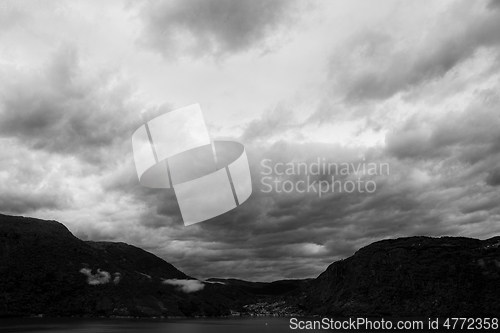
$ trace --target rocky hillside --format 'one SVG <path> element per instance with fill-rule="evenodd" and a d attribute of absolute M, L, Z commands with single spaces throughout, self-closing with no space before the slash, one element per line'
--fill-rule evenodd
<path fill-rule="evenodd" d="M 163 260 L 139 248 L 122 243 L 98 242 L 85 242 L 73 236 L 65 226 L 57 222 L 29 218 L 0 215 L 0 317 L 41 315 L 50 316 L 195 316 L 199 315 L 216 316 L 230 314 L 232 309 L 238 309 L 257 298 L 237 288 L 220 284 L 203 284 L 191 278 Z"/>
<path fill-rule="evenodd" d="M 352 257 L 333 263 L 317 279 L 276 281 L 271 283 L 252 282 L 234 279 L 211 279 L 201 282 L 186 275 L 167 262 L 139 248 L 122 243 L 100 242 L 87 242 L 74 237 L 61 223 L 29 218 L 0 215 L 0 317 L 42 315 L 51 316 L 216 316 L 233 314 L 252 315 L 282 315 L 379 316 L 496 317 L 500 311 L 500 237 L 484 240 L 447 237 L 440 238 L 414 237 L 380 241 L 360 249 Z"/>
<path fill-rule="evenodd" d="M 300 299 L 300 307 L 314 314 L 341 316 L 412 316 L 467 317 L 476 316 L 497 317 L 500 312 L 500 237 L 483 240 L 448 237 L 439 238 L 419 237 L 410 237 L 376 242 L 359 250 L 351 257 L 334 263 L 306 288 L 295 296 Z"/>

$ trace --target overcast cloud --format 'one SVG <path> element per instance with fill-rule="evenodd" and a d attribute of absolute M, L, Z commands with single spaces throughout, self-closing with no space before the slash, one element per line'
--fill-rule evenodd
<path fill-rule="evenodd" d="M 29 0 L 12 10 L 0 13 L 0 212 L 61 221 L 80 239 L 122 241 L 151 251 L 194 278 L 231 277 L 254 280 L 315 277 L 334 261 L 351 255 L 359 248 L 379 239 L 415 235 L 489 237 L 500 235 L 500 71 L 500 13 L 498 1 L 426 1 L 415 3 L 380 1 L 329 2 L 192 0 L 133 3 L 125 2 L 57 2 L 44 9 Z M 184 227 L 174 191 L 140 186 L 132 156 L 131 135 L 142 122 L 164 112 L 199 102 L 212 139 L 233 140 L 245 144 L 252 176 L 253 194 L 241 207 L 205 222 Z M 348 173 L 285 174 L 287 163 L 312 165 L 317 162 L 351 166 Z M 370 185 L 355 191 L 338 190 L 319 193 L 320 183 L 332 185 L 331 175 L 343 185 L 358 181 Z M 284 182 L 306 184 L 308 178 L 313 184 L 306 192 L 282 190 Z M 353 172 L 357 165 L 387 165 L 386 172 Z M 273 188 L 275 179 L 281 187 Z"/>
<path fill-rule="evenodd" d="M 139 43 L 160 52 L 164 57 L 170 59 L 186 55 L 194 57 L 211 56 L 219 57 L 242 52 L 254 48 L 264 51 L 269 51 L 279 46 L 281 34 L 294 22 L 298 8 L 298 1 L 292 0 L 191 0 L 187 1 L 178 0 L 174 1 L 148 1 L 141 10 L 140 17 L 144 25 L 144 30 Z"/>

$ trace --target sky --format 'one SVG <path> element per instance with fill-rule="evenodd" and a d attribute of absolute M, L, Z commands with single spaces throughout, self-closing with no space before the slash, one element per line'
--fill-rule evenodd
<path fill-rule="evenodd" d="M 263 281 L 316 277 L 333 262 L 347 257 L 362 247 L 382 239 L 419 235 L 434 236 L 462 236 L 486 239 L 500 234 L 500 1 L 380 1 L 260 0 L 70 1 L 0 0 L 0 213 L 57 220 L 83 240 L 127 242 L 153 253 L 195 278 L 226 277 Z M 215 218 L 185 227 L 174 190 L 141 187 L 134 164 L 131 138 L 146 114 L 150 117 L 195 103 L 200 104 L 211 139 L 238 141 L 246 147 L 254 190 L 249 199 L 237 208 Z"/>

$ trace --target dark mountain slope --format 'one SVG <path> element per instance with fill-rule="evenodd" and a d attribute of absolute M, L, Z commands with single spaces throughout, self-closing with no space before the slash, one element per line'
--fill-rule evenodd
<path fill-rule="evenodd" d="M 496 317 L 500 312 L 500 237 L 483 240 L 448 237 L 439 238 L 421 237 L 411 237 L 376 242 L 357 251 L 352 257 L 333 263 L 297 297 L 302 297 L 300 306 L 313 314 L 351 316 L 355 315 L 366 316 L 372 315 L 461 317 L 484 316 Z"/>
<path fill-rule="evenodd" d="M 86 242 L 74 237 L 61 223 L 29 218 L 0 215 L 0 316 L 25 316 L 41 314 L 52 316 L 80 316 L 84 315 L 97 316 L 189 316 L 202 315 L 215 316 L 229 314 L 231 309 L 237 309 L 254 297 L 239 289 L 217 284 L 205 284 L 202 290 L 186 293 L 176 286 L 163 283 L 164 279 L 177 279 L 188 280 L 192 279 L 167 262 L 139 248 L 122 243 L 100 242 Z"/>
<path fill-rule="evenodd" d="M 278 314 L 303 313 L 337 316 L 383 316 L 496 317 L 500 311 L 500 237 L 484 240 L 448 237 L 439 238 L 413 237 L 380 241 L 360 249 L 351 257 L 334 263 L 316 279 L 275 281 L 270 283 L 252 282 L 234 279 L 213 279 L 202 285 L 163 260 L 139 248 L 122 243 L 100 242 L 85 242 L 75 237 L 59 222 L 0 215 L 0 317 L 37 315 L 62 316 L 217 316 L 230 314 L 232 310 L 248 314 Z M 177 286 L 164 283 L 166 279 L 190 280 L 189 293 Z"/>

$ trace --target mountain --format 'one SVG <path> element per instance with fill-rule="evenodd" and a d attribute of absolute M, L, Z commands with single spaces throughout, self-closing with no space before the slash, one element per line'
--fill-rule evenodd
<path fill-rule="evenodd" d="M 71 234 L 67 228 L 59 222 L 12 216 L 0 215 L 0 317 L 44 315 L 49 316 L 137 316 L 141 317 L 196 316 L 217 316 L 234 314 L 251 315 L 282 315 L 440 317 L 496 317 L 500 311 L 500 236 L 485 240 L 457 237 L 411 237 L 379 241 L 358 250 L 353 256 L 333 263 L 315 279 L 254 282 L 235 279 L 210 279 L 201 282 L 188 276 L 160 258 L 139 248 L 122 243 L 82 241 Z"/>
<path fill-rule="evenodd" d="M 254 282 L 237 279 L 211 278 L 205 281 L 217 283 L 222 283 L 228 286 L 234 286 L 239 288 L 245 291 L 250 294 L 262 296 L 274 296 L 283 295 L 299 289 L 312 279 L 293 279 L 281 280 L 270 282 Z"/>
<path fill-rule="evenodd" d="M 245 304 L 252 301 L 256 298 L 240 289 L 218 284 L 202 284 L 177 269 L 172 265 L 157 257 L 139 248 L 122 243 L 82 241 L 71 234 L 69 230 L 59 222 L 12 216 L 0 215 L 0 317 L 41 315 L 50 316 L 196 316 L 203 315 L 212 316 L 229 315 L 232 309 L 240 309 Z"/>
<path fill-rule="evenodd" d="M 484 317 L 497 317 L 500 312 L 500 237 L 482 240 L 458 237 L 431 238 L 427 237 L 411 237 L 379 241 L 363 248 L 350 257 L 332 264 L 308 286 L 295 295 L 300 307 L 313 314 L 335 316 L 385 316 Z"/>

